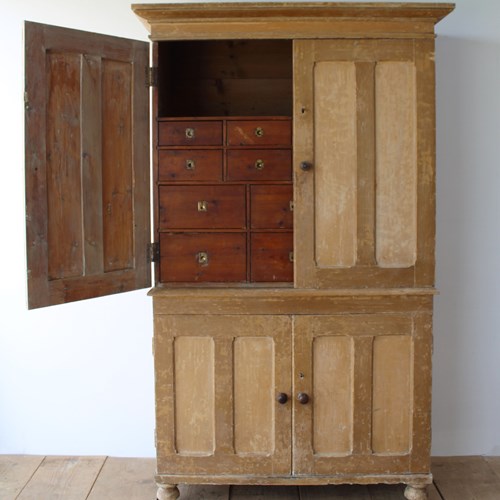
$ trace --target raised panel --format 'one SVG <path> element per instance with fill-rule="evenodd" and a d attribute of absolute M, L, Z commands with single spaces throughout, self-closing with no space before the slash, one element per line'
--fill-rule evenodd
<path fill-rule="evenodd" d="M 380 267 L 408 267 L 415 264 L 417 243 L 417 188 L 416 123 L 416 77 L 414 62 L 378 62 L 375 68 L 376 150 L 376 260 Z"/>
<path fill-rule="evenodd" d="M 357 246 L 357 131 L 356 106 L 356 69 L 354 63 L 348 62 L 321 61 L 314 66 L 314 107 L 315 189 L 315 254 L 317 265 L 321 267 L 349 267 L 355 265 Z"/>
<path fill-rule="evenodd" d="M 395 336 L 380 336 L 374 339 L 373 348 L 373 376 L 372 449 L 374 453 L 389 454 L 409 453 L 412 439 L 411 424 L 412 394 L 411 388 L 412 382 L 412 340 L 410 336 L 397 335 Z"/>
<path fill-rule="evenodd" d="M 353 343 L 352 338 L 345 336 L 324 336 L 313 339 L 313 446 L 315 455 L 346 455 L 352 451 L 353 404 Z"/>
<path fill-rule="evenodd" d="M 192 337 L 182 336 L 175 339 L 174 346 L 174 361 L 175 373 L 174 377 L 175 405 L 175 445 L 178 453 L 192 455 L 209 455 L 213 453 L 215 445 L 214 428 L 215 411 L 214 370 L 214 341 L 209 337 Z"/>
<path fill-rule="evenodd" d="M 274 388 L 275 384 L 274 375 L 274 347 L 272 337 L 242 337 L 234 340 L 234 440 L 235 452 L 239 454 L 253 454 L 270 455 L 274 450 Z"/>

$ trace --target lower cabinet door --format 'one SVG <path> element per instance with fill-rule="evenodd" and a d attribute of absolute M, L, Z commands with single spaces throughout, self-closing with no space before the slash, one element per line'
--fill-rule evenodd
<path fill-rule="evenodd" d="M 277 398 L 282 393 L 291 396 L 291 340 L 292 324 L 290 316 L 190 315 L 155 315 L 155 343 L 157 468 L 159 474 L 186 475 L 208 474 L 241 475 L 291 475 L 291 399 Z"/>
<path fill-rule="evenodd" d="M 293 474 L 298 475 L 372 474 L 391 473 L 429 473 L 431 358 L 432 339 L 431 326 L 431 314 L 412 314 L 297 316 L 294 322 L 294 399 Z"/>

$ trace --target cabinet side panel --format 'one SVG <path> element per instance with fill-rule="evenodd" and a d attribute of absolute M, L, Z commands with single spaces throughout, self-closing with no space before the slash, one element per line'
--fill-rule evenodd
<path fill-rule="evenodd" d="M 103 98 L 103 193 L 104 219 L 103 223 L 104 237 L 104 265 L 105 271 L 111 271 L 129 268 L 133 266 L 133 215 L 132 202 L 133 198 L 132 151 L 132 109 L 131 64 L 104 59 L 102 64 Z"/>
<path fill-rule="evenodd" d="M 322 336 L 314 339 L 313 346 L 313 392 L 314 396 L 313 407 L 313 446 L 315 455 L 342 454 L 349 454 L 352 449 L 352 439 L 353 417 L 352 406 L 353 402 L 352 385 L 353 363 L 353 344 L 352 339 L 346 336 Z"/>
<path fill-rule="evenodd" d="M 357 124 L 356 99 L 356 70 L 354 62 L 338 62 L 325 61 L 316 63 L 314 70 L 314 97 L 315 185 L 315 254 L 318 267 L 351 267 L 356 263 L 357 245 Z"/>
<path fill-rule="evenodd" d="M 412 404 L 411 381 L 412 340 L 410 336 L 397 335 L 395 336 L 379 336 L 374 339 L 373 348 L 373 410 L 372 433 L 372 449 L 374 453 L 386 453 L 390 454 L 403 453 L 410 451 L 411 435 L 411 429 L 410 416 Z"/>
<path fill-rule="evenodd" d="M 240 337 L 235 340 L 234 345 L 234 443 L 236 453 L 247 453 L 269 455 L 274 449 L 274 348 L 272 339 L 263 337 Z"/>
<path fill-rule="evenodd" d="M 214 344 L 212 338 L 204 337 L 181 337 L 176 338 L 174 343 L 175 387 L 175 440 L 177 452 L 181 454 L 209 455 L 213 453 L 215 444 L 214 435 L 214 417 L 215 413 L 214 400 L 215 396 L 214 387 Z"/>
<path fill-rule="evenodd" d="M 81 206 L 80 123 L 80 55 L 71 53 L 52 53 L 48 52 L 46 62 L 48 87 L 47 104 L 46 144 L 48 233 L 48 268 L 49 280 L 79 276 L 83 275 L 82 214 Z"/>
<path fill-rule="evenodd" d="M 376 257 L 379 267 L 409 267 L 415 264 L 416 258 L 417 235 L 416 226 L 417 217 L 416 118 L 416 102 L 415 67 L 413 62 L 378 62 L 375 69 L 376 133 Z"/>

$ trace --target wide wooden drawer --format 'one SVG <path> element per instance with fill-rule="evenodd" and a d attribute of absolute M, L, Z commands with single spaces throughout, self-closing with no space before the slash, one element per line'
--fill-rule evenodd
<path fill-rule="evenodd" d="M 165 233 L 160 235 L 160 282 L 246 282 L 246 235 L 241 233 L 187 233 L 175 234 Z"/>
<path fill-rule="evenodd" d="M 251 236 L 251 281 L 256 282 L 289 282 L 293 281 L 293 232 L 277 234 L 275 233 L 253 233 Z"/>
<path fill-rule="evenodd" d="M 159 132 L 158 141 L 160 146 L 199 146 L 222 145 L 222 122 L 218 121 L 167 121 L 165 122 L 159 122 Z"/>
<path fill-rule="evenodd" d="M 230 146 L 255 145 L 291 146 L 292 136 L 292 128 L 291 121 L 287 120 L 270 121 L 264 120 L 252 120 L 250 121 L 228 121 L 227 126 L 227 144 Z"/>
<path fill-rule="evenodd" d="M 267 149 L 261 150 L 246 149 L 242 150 L 227 150 L 227 179 L 230 181 L 238 181 L 291 180 L 292 176 L 292 157 L 291 150 L 285 150 L 281 149 L 273 150 Z"/>
<path fill-rule="evenodd" d="M 222 185 L 191 186 L 187 185 L 184 186 L 159 186 L 159 229 L 244 229 L 246 225 L 245 217 L 246 201 L 244 186 Z"/>
<path fill-rule="evenodd" d="M 223 155 L 221 150 L 159 150 L 159 181 L 196 181 L 200 182 L 207 181 L 222 181 L 222 169 Z"/>
<path fill-rule="evenodd" d="M 292 185 L 252 185 L 251 190 L 251 229 L 289 229 L 293 227 L 293 189 Z"/>

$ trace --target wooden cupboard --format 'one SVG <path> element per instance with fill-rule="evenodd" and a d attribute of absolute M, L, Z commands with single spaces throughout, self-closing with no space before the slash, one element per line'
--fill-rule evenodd
<path fill-rule="evenodd" d="M 149 286 L 150 262 L 156 262 L 153 287 L 158 499 L 177 499 L 177 483 L 335 484 L 346 483 L 407 483 L 406 498 L 425 498 L 425 485 L 430 482 L 430 434 L 432 305 L 434 291 L 435 174 L 434 25 L 454 8 L 452 4 L 330 3 L 220 3 L 214 4 L 140 4 L 131 6 L 151 32 L 153 68 L 147 68 L 147 44 L 30 23 L 26 27 L 26 149 L 28 284 L 30 307 L 38 307 Z M 152 86 L 152 153 L 153 242 L 149 230 L 148 92 Z"/>

